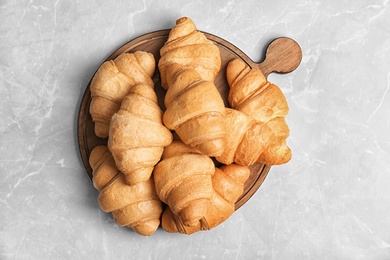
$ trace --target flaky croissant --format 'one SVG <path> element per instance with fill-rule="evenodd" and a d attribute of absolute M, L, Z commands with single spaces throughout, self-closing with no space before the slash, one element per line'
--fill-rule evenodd
<path fill-rule="evenodd" d="M 178 233 L 189 234 L 202 230 L 208 230 L 213 228 L 220 224 L 230 217 L 235 212 L 235 204 L 238 198 L 243 194 L 245 181 L 249 178 L 250 172 L 248 167 L 232 164 L 230 165 L 225 165 L 219 168 L 215 168 L 215 172 L 212 178 L 213 188 L 214 191 L 211 200 L 211 205 L 204 218 L 199 221 L 196 226 L 191 227 L 185 226 L 177 216 L 173 214 L 169 207 L 165 209 L 162 215 L 162 228 L 171 233 L 180 232 Z"/>
<path fill-rule="evenodd" d="M 139 51 L 132 53 L 123 53 L 113 60 L 105 61 L 99 68 L 92 80 L 90 86 L 91 96 L 90 113 L 95 124 L 95 128 L 94 129 L 96 136 L 103 138 L 108 137 L 109 125 L 112 115 L 119 110 L 123 98 L 129 93 L 129 89 L 134 85 L 142 83 L 153 87 L 154 84 L 151 78 L 155 70 L 155 60 L 152 54 L 146 52 Z"/>
<path fill-rule="evenodd" d="M 147 236 L 151 235 L 156 231 L 160 224 L 160 219 L 162 211 L 162 204 L 155 191 L 155 186 L 152 178 L 144 182 L 141 182 L 135 185 L 130 185 L 126 184 L 123 174 L 116 168 L 114 160 L 106 146 L 97 146 L 92 151 L 90 155 L 89 161 L 93 171 L 93 182 L 94 186 L 100 193 L 98 200 L 101 209 L 106 212 L 111 212 L 118 225 L 123 226 L 127 226 L 131 228 L 139 234 Z"/>
<path fill-rule="evenodd" d="M 167 40 L 164 45 L 160 50 L 161 57 L 158 64 L 161 77 L 161 86 L 166 89 L 169 87 L 167 83 L 167 72 L 171 64 L 178 64 L 182 67 L 191 68 L 196 70 L 202 78 L 204 80 L 213 82 L 221 67 L 221 59 L 219 49 L 214 43 L 207 39 L 203 33 L 198 31 L 193 21 L 187 17 L 183 17 L 176 20 L 176 25 L 171 30 Z"/>
<path fill-rule="evenodd" d="M 205 35 L 197 30 L 195 25 L 190 18 L 184 17 L 176 20 L 176 26 L 171 29 L 167 40 L 164 45 L 160 50 L 161 57 L 158 64 L 161 77 L 161 85 L 168 90 L 165 99 L 165 105 L 167 109 L 164 115 L 164 124 L 170 129 L 175 131 L 184 143 L 199 150 L 206 155 L 211 156 L 216 156 L 222 153 L 225 141 L 223 137 L 226 133 L 226 126 L 223 121 L 224 113 L 224 104 L 220 95 L 213 82 L 221 67 L 221 61 L 219 49 L 214 43 L 207 39 Z"/>
<path fill-rule="evenodd" d="M 225 107 L 222 99 L 214 84 L 210 81 L 204 81 L 194 69 L 182 69 L 178 64 L 173 64 L 167 74 L 167 79 L 170 86 L 165 97 L 165 102 L 166 110 L 163 116 L 163 123 L 170 129 L 175 131 L 184 143 L 199 150 L 204 154 L 210 156 L 216 156 L 222 153 L 225 145 L 226 125 L 224 120 L 225 112 Z"/>
<path fill-rule="evenodd" d="M 251 116 L 257 121 L 266 125 L 272 131 L 267 141 L 269 145 L 259 158 L 258 162 L 270 165 L 282 164 L 288 162 L 291 158 L 291 151 L 286 143 L 286 139 L 289 135 L 289 129 L 286 123 L 285 118 L 288 112 L 288 105 L 285 97 L 279 87 L 267 81 L 259 69 L 251 68 L 239 59 L 235 59 L 230 61 L 227 67 L 227 80 L 230 87 L 228 99 L 231 107 Z"/>
<path fill-rule="evenodd" d="M 234 162 L 241 165 L 249 166 L 257 162 L 262 153 L 265 152 L 269 145 L 269 141 L 273 133 L 264 123 L 258 122 L 248 115 L 235 109 L 226 108 L 226 124 L 230 126 L 226 136 L 226 144 L 225 149 L 221 155 L 216 157 L 216 160 L 224 164 L 230 164 Z"/>
<path fill-rule="evenodd" d="M 128 94 L 123 100 L 119 111 L 112 116 L 109 129 L 108 147 L 114 157 L 117 167 L 125 176 L 127 183 L 132 185 L 149 179 L 152 173 L 154 167 L 161 158 L 164 147 L 168 145 L 172 142 L 172 133 L 162 124 L 162 112 L 157 102 L 157 97 L 153 88 L 148 85 L 140 84 L 131 87 Z"/>
<path fill-rule="evenodd" d="M 181 220 L 187 226 L 194 226 L 204 217 L 210 205 L 210 199 L 213 193 L 212 182 L 211 178 L 214 173 L 214 164 L 210 157 L 202 154 L 181 142 L 175 141 L 165 148 L 162 159 L 155 167 L 153 175 L 156 187 L 156 191 L 160 199 L 167 204 L 171 209 Z"/>

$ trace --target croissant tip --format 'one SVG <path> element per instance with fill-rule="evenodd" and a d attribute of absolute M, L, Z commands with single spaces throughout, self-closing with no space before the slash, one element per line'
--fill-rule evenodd
<path fill-rule="evenodd" d="M 193 21 L 188 17 L 184 16 L 182 17 L 177 19 L 176 21 L 176 25 L 183 23 L 187 21 Z"/>

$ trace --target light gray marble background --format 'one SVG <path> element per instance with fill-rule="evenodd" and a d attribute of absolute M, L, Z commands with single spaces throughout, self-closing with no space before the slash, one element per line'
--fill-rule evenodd
<path fill-rule="evenodd" d="M 265 1 L 150 1 L 22 1 L 0 0 L 0 259 L 390 259 L 390 28 L 390 6 L 388 0 L 372 1 L 289 1 L 285 0 Z M 290 109 L 287 119 L 291 132 L 288 142 L 293 151 L 293 159 L 286 165 L 274 167 L 257 193 L 227 221 L 213 230 L 188 236 L 171 234 L 159 229 L 152 237 L 141 237 L 128 229 L 117 227 L 110 214 L 102 213 L 97 203 L 98 194 L 91 184 L 80 159 L 76 136 L 76 121 L 81 97 L 94 71 L 109 54 L 123 44 L 143 34 L 172 27 L 176 19 L 182 16 L 192 17 L 199 29 L 221 37 L 237 46 L 256 62 L 262 59 L 261 51 L 266 43 L 278 36 L 292 37 L 302 46 L 303 61 L 296 71 L 287 75 L 271 75 L 269 79 L 279 85 L 287 97 Z"/>

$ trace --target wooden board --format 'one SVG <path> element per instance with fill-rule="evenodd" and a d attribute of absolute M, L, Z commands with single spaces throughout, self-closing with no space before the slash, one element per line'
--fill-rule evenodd
<path fill-rule="evenodd" d="M 251 67 L 256 67 L 262 70 L 266 78 L 271 72 L 284 73 L 288 73 L 294 70 L 300 63 L 302 56 L 301 50 L 298 44 L 292 39 L 283 37 L 278 38 L 271 42 L 267 48 L 265 61 L 259 63 L 255 63 L 239 49 L 230 43 L 214 35 L 204 32 L 207 38 L 214 42 L 218 46 L 220 50 L 222 62 L 222 68 L 215 81 L 215 84 L 221 95 L 224 101 L 226 106 L 229 106 L 227 99 L 229 88 L 225 77 L 226 67 L 229 61 L 235 58 L 240 58 Z M 98 138 L 94 133 L 94 125 L 89 110 L 91 100 L 90 91 L 90 81 L 87 86 L 80 104 L 78 123 L 78 139 L 80 154 L 88 175 L 92 180 L 92 170 L 89 164 L 89 156 L 94 147 L 107 144 L 107 139 Z M 149 52 L 154 55 L 157 64 L 160 57 L 159 51 L 165 42 L 169 34 L 169 30 L 162 30 L 143 35 L 127 43 L 112 53 L 106 60 L 111 60 L 125 52 L 133 52 L 140 50 Z M 258 163 L 250 167 L 251 175 L 245 184 L 244 193 L 239 199 L 236 204 L 236 210 L 248 201 L 258 189 L 261 185 L 269 172 L 270 166 Z M 157 68 L 153 78 L 160 106 L 164 110 L 163 100 L 165 92 L 160 84 L 160 77 Z"/>

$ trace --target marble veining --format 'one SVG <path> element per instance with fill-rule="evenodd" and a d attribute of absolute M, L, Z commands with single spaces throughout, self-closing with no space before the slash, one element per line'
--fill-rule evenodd
<path fill-rule="evenodd" d="M 359 1 L 236 1 L 120 1 L 18 1 L 2 0 L 0 4 L 0 207 L 0 259 L 260 259 L 390 259 L 390 134 L 390 71 L 390 11 L 389 0 Z M 214 34 L 236 45 L 255 61 L 262 61 L 264 46 L 275 37 L 287 36 L 295 39 L 302 47 L 303 59 L 297 70 L 287 75 L 270 74 L 269 80 L 279 85 L 285 94 L 291 109 L 286 119 L 291 132 L 288 142 L 293 151 L 293 158 L 288 164 L 274 167 L 257 193 L 227 221 L 211 231 L 185 236 L 159 230 L 151 237 L 141 237 L 128 229 L 117 226 L 110 215 L 101 211 L 97 202 L 98 192 L 93 188 L 80 159 L 76 135 L 78 108 L 85 88 L 96 69 L 111 52 L 128 41 L 143 34 L 172 27 L 180 16 L 190 16 L 201 30 Z"/>

